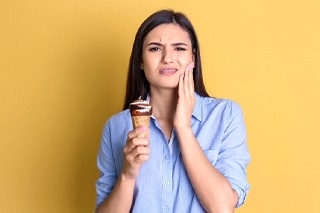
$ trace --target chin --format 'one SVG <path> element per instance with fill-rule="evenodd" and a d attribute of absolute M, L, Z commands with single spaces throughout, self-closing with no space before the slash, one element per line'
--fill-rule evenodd
<path fill-rule="evenodd" d="M 165 87 L 169 89 L 170 87 L 170 89 L 174 89 L 178 88 L 179 82 L 175 82 L 169 83 L 168 81 L 168 84 L 164 85 Z"/>
<path fill-rule="evenodd" d="M 161 87 L 167 89 L 177 90 L 178 89 L 178 85 L 168 85 L 166 86 Z"/>

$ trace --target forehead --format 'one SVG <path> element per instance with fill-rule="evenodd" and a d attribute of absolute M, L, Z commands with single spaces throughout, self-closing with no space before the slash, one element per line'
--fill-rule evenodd
<path fill-rule="evenodd" d="M 162 24 L 156 27 L 150 31 L 147 35 L 144 40 L 144 43 L 153 42 L 155 41 L 160 42 L 183 42 L 191 44 L 191 40 L 189 35 L 187 31 L 186 31 L 180 26 L 177 24 L 172 23 L 168 24 Z"/>

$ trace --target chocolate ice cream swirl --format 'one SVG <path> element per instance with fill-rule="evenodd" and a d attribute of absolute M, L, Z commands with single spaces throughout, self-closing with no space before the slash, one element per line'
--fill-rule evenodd
<path fill-rule="evenodd" d="M 134 101 L 129 105 L 129 107 L 131 115 L 132 116 L 151 116 L 152 114 L 152 108 L 150 104 L 148 102 L 141 99 L 138 99 Z"/>

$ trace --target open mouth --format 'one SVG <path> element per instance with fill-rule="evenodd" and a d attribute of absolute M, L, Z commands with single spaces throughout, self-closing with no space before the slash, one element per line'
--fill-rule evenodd
<path fill-rule="evenodd" d="M 177 72 L 178 70 L 177 69 L 169 68 L 167 69 L 161 69 L 160 72 L 161 74 L 166 75 L 171 75 Z"/>

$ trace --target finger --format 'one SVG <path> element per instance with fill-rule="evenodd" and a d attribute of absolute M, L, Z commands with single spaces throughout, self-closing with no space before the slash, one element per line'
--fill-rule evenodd
<path fill-rule="evenodd" d="M 136 137 L 139 137 L 137 136 L 147 130 L 147 127 L 146 126 L 142 126 L 140 127 L 135 129 L 129 132 L 127 136 L 127 141 L 128 141 Z"/>
<path fill-rule="evenodd" d="M 183 84 L 184 74 L 181 74 L 179 78 L 178 93 L 179 98 L 181 98 L 184 93 L 184 88 Z"/>
<path fill-rule="evenodd" d="M 136 155 L 135 160 L 135 162 L 140 164 L 149 159 L 150 151 L 149 147 L 141 146 L 137 146 L 134 151 Z"/>
<path fill-rule="evenodd" d="M 139 145 L 148 146 L 149 144 L 149 137 L 146 138 L 138 137 L 142 132 L 148 131 L 148 136 L 149 134 L 149 128 L 143 126 L 138 128 L 137 128 L 129 132 L 127 138 L 126 145 L 123 150 L 125 154 L 126 154 L 132 151 L 135 147 Z"/>
<path fill-rule="evenodd" d="M 189 83 L 190 64 L 186 67 L 185 73 L 184 80 L 183 84 L 184 82 L 184 92 L 186 97 L 189 97 L 190 94 Z"/>
<path fill-rule="evenodd" d="M 150 148 L 146 146 L 137 146 L 131 151 L 133 152 L 135 156 L 142 155 L 149 155 L 150 151 Z"/>
<path fill-rule="evenodd" d="M 134 138 L 127 142 L 127 143 L 124 149 L 125 149 L 126 152 L 130 152 L 138 146 L 145 146 L 145 147 L 149 146 L 149 142 L 150 143 L 148 138 L 141 138 L 138 137 Z"/>
<path fill-rule="evenodd" d="M 148 127 L 147 126 L 146 130 L 145 130 L 136 137 L 143 138 L 149 138 L 150 136 L 150 128 Z"/>
<path fill-rule="evenodd" d="M 150 155 L 148 154 L 141 154 L 135 157 L 135 163 L 141 164 L 149 159 Z"/>
<path fill-rule="evenodd" d="M 129 145 L 124 148 L 124 152 L 126 160 L 130 162 L 135 161 L 135 158 L 139 155 L 149 155 L 150 151 L 150 148 L 148 146 L 142 145 L 135 146 L 131 148 L 130 147 Z"/>
<path fill-rule="evenodd" d="M 130 164 L 131 165 L 135 164 L 139 164 L 148 159 L 149 158 L 150 150 L 148 147 L 144 146 L 138 146 L 131 150 L 128 154 L 127 152 L 125 158 Z"/>
<path fill-rule="evenodd" d="M 193 95 L 194 93 L 194 81 L 193 76 L 194 62 L 191 62 L 189 76 L 189 82 L 190 94 Z"/>

